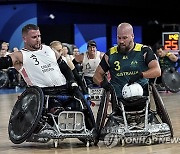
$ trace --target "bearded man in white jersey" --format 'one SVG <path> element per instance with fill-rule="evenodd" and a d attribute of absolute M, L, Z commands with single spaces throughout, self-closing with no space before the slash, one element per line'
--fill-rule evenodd
<path fill-rule="evenodd" d="M 41 34 L 38 26 L 33 24 L 28 24 L 22 28 L 22 35 L 24 43 L 24 48 L 20 51 L 22 52 L 14 52 L 6 57 L 1 57 L 0 60 L 0 69 L 3 69 L 14 66 L 15 69 L 21 73 L 21 74 L 28 86 L 38 86 L 45 89 L 50 88 L 58 87 L 67 88 L 67 93 L 68 91 L 71 95 L 75 95 L 78 98 L 84 103 L 84 107 L 86 107 L 86 101 L 83 97 L 82 93 L 79 90 L 77 85 L 74 81 L 74 77 L 71 70 L 68 66 L 65 61 L 63 61 L 60 55 L 54 51 L 48 46 L 44 45 L 41 44 Z M 51 104 L 50 109 L 49 110 L 53 109 L 55 104 Z M 90 116 L 86 109 L 85 116 Z M 89 126 L 89 128 L 95 127 L 93 126 Z"/>

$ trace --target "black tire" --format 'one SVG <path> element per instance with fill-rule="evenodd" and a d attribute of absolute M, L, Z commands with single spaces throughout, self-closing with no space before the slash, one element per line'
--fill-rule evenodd
<path fill-rule="evenodd" d="M 101 133 L 101 131 L 105 124 L 105 121 L 107 117 L 107 113 L 109 102 L 109 100 L 110 92 L 108 92 L 104 91 L 102 97 L 102 99 L 101 99 L 97 114 L 96 123 L 97 129 L 96 127 L 97 135 L 98 136 L 96 136 L 94 144 L 96 145 L 98 144 Z"/>
<path fill-rule="evenodd" d="M 175 71 L 176 70 L 172 71 L 174 70 L 171 71 L 171 68 L 167 68 L 169 69 L 165 69 L 163 72 L 162 77 L 162 82 L 166 89 L 171 92 L 174 93 L 176 93 L 180 91 L 180 76 L 179 72 Z"/>
<path fill-rule="evenodd" d="M 173 137 L 173 129 L 171 121 L 168 113 L 165 107 L 162 99 L 155 85 L 153 83 L 152 88 L 152 92 L 154 99 L 156 107 L 157 113 L 161 119 L 162 121 L 163 122 L 169 125 L 171 133 L 171 137 Z"/>
<path fill-rule="evenodd" d="M 22 93 L 17 101 L 14 106 L 11 113 L 8 127 L 8 131 L 10 140 L 15 144 L 19 144 L 23 142 L 30 137 L 33 132 L 37 126 L 40 120 L 43 108 L 44 100 L 44 95 L 41 89 L 41 88 L 34 86 L 30 87 L 29 87 Z"/>

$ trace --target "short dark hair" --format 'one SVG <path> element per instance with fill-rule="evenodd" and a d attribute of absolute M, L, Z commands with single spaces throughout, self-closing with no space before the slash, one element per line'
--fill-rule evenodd
<path fill-rule="evenodd" d="M 93 46 L 97 47 L 96 42 L 93 40 L 89 40 L 87 43 L 87 48 Z"/>
<path fill-rule="evenodd" d="M 25 25 L 22 29 L 22 34 L 28 33 L 30 30 L 39 30 L 39 27 L 37 25 L 33 24 L 29 24 Z"/>
<path fill-rule="evenodd" d="M 157 44 L 156 46 L 156 50 L 159 50 L 160 49 L 164 50 L 164 46 L 161 44 Z"/>

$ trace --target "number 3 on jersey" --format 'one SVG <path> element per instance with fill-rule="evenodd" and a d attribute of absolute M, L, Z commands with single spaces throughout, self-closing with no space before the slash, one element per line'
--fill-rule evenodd
<path fill-rule="evenodd" d="M 120 62 L 118 61 L 116 61 L 114 62 L 115 68 L 113 68 L 117 71 L 121 70 L 120 69 Z"/>

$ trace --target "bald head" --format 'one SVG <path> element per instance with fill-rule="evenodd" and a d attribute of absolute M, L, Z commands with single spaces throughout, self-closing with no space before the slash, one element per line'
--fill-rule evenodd
<path fill-rule="evenodd" d="M 128 23 L 122 23 L 118 25 L 117 30 L 117 42 L 120 52 L 126 53 L 126 52 L 131 50 L 133 48 L 134 44 L 134 36 L 133 29 L 132 25 L 131 25 Z"/>
<path fill-rule="evenodd" d="M 132 25 L 131 25 L 128 23 L 122 23 L 118 25 L 117 31 L 118 33 L 116 34 L 127 35 L 135 35 L 133 33 L 133 29 Z"/>

